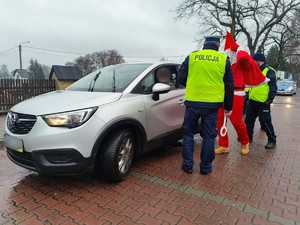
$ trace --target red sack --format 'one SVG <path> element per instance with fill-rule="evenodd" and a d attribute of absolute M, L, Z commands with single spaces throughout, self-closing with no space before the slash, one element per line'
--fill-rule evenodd
<path fill-rule="evenodd" d="M 241 50 L 237 52 L 237 66 L 236 66 L 232 68 L 233 72 L 233 73 L 237 73 L 241 75 L 238 76 L 243 76 L 243 79 L 246 86 L 256 86 L 266 82 L 266 78 L 262 73 L 258 65 L 255 61 L 246 51 Z"/>
<path fill-rule="evenodd" d="M 231 58 L 230 57 L 231 62 L 234 84 L 235 87 L 239 88 L 257 86 L 268 81 L 266 78 L 262 73 L 258 65 L 248 53 L 248 52 L 242 50 L 238 50 L 239 46 L 236 41 L 231 34 L 232 33 L 227 32 L 225 46 L 224 50 L 227 51 Z"/>

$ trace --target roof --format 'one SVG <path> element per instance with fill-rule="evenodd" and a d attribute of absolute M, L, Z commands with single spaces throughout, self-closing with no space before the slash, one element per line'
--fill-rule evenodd
<path fill-rule="evenodd" d="M 51 69 L 50 76 L 49 74 L 49 79 L 52 79 L 53 74 L 55 71 L 55 74 L 58 80 L 67 81 L 76 81 L 82 78 L 82 74 L 79 68 L 74 66 L 69 66 L 53 65 Z"/>
<path fill-rule="evenodd" d="M 23 69 L 15 69 L 12 73 L 13 77 L 15 77 L 17 73 L 21 78 L 25 79 L 29 79 L 30 75 L 30 74 L 27 70 Z"/>

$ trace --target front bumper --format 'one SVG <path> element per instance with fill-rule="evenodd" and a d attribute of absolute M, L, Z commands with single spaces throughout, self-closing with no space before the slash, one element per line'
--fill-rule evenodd
<path fill-rule="evenodd" d="M 78 151 L 74 149 L 40 150 L 41 151 L 25 152 L 25 151 L 21 153 L 11 149 L 7 148 L 7 154 L 10 160 L 16 164 L 20 166 L 39 173 L 44 174 L 52 175 L 75 174 L 79 174 L 84 172 L 91 168 L 92 168 L 93 164 L 91 158 L 84 158 Z"/>
<path fill-rule="evenodd" d="M 80 153 L 84 158 L 90 158 L 94 144 L 104 128 L 105 122 L 95 114 L 91 119 L 81 126 L 73 129 L 66 128 L 52 127 L 48 126 L 42 118 L 38 116 L 36 122 L 30 132 L 26 134 L 22 135 L 17 134 L 13 133 L 9 130 L 7 126 L 7 121 L 5 128 L 5 134 L 12 137 L 22 141 L 23 145 L 25 151 L 31 153 L 35 151 L 49 150 L 54 151 L 62 149 L 74 149 Z"/>
<path fill-rule="evenodd" d="M 94 145 L 104 126 L 104 122 L 95 114 L 91 119 L 81 126 L 73 129 L 63 128 L 49 127 L 42 118 L 38 116 L 35 124 L 29 133 L 22 135 L 15 134 L 10 131 L 6 125 L 5 130 L 5 134 L 22 143 L 23 148 L 23 152 L 18 152 L 18 148 L 11 147 L 8 143 L 3 142 L 7 149 L 7 154 L 11 161 L 20 166 L 44 174 L 58 175 L 61 174 L 77 174 L 85 171 L 93 166 L 93 161 L 92 150 Z"/>
<path fill-rule="evenodd" d="M 277 95 L 292 95 L 295 93 L 292 91 L 277 91 Z"/>

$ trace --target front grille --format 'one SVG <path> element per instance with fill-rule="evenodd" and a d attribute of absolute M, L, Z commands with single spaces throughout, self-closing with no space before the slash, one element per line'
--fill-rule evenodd
<path fill-rule="evenodd" d="M 7 120 L 7 126 L 10 131 L 15 134 L 26 134 L 30 132 L 34 125 L 37 119 L 36 116 L 32 115 L 23 114 L 11 112 L 9 112 Z"/>

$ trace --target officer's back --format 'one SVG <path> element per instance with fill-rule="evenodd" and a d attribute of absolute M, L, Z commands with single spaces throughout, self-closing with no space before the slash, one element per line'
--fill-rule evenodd
<path fill-rule="evenodd" d="M 229 114 L 232 108 L 233 88 L 233 82 L 230 65 L 225 54 L 218 52 L 220 44 L 220 39 L 216 37 L 207 37 L 203 49 L 192 53 L 187 57 L 181 66 L 179 73 L 179 82 L 186 87 L 185 103 L 186 109 L 184 123 L 183 159 L 182 170 L 190 174 L 193 170 L 193 159 L 194 143 L 193 136 L 195 131 L 196 131 L 199 118 L 201 118 L 201 131 L 200 133 L 203 139 L 201 154 L 200 172 L 203 174 L 209 174 L 212 170 L 212 162 L 214 158 L 214 145 L 216 134 L 216 124 L 218 108 L 224 104 L 225 112 Z"/>

